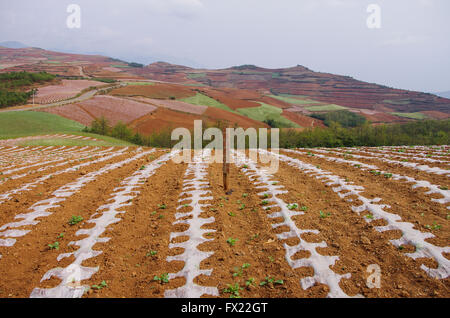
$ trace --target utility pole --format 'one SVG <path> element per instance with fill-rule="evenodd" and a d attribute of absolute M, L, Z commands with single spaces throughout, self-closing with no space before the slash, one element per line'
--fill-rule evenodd
<path fill-rule="evenodd" d="M 228 184 L 229 166 L 230 165 L 227 161 L 227 151 L 228 147 L 227 142 L 226 125 L 224 125 L 222 130 L 223 138 L 223 181 L 224 191 L 227 192 L 228 190 Z"/>

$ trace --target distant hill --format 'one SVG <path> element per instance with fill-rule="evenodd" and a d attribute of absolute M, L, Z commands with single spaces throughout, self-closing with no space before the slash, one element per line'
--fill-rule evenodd
<path fill-rule="evenodd" d="M 17 49 L 26 48 L 30 46 L 24 44 L 20 42 L 14 41 L 6 41 L 4 42 L 0 42 L 0 46 L 8 48 Z"/>
<path fill-rule="evenodd" d="M 76 76 L 96 78 L 107 78 L 126 81 L 143 80 L 157 81 L 193 87 L 200 93 L 231 106 L 232 110 L 255 107 L 261 102 L 266 109 L 255 110 L 250 108 L 249 112 L 265 111 L 280 111 L 271 107 L 281 108 L 285 117 L 298 123 L 301 127 L 310 126 L 312 118 L 308 117 L 314 113 L 322 113 L 339 110 L 346 110 L 362 115 L 374 124 L 383 123 L 406 122 L 428 118 L 437 119 L 450 118 L 450 101 L 448 93 L 435 94 L 397 89 L 373 83 L 369 83 L 352 78 L 352 77 L 314 71 L 301 65 L 285 68 L 269 69 L 250 64 L 221 69 L 207 69 L 195 68 L 163 62 L 156 62 L 143 67 L 137 67 L 121 60 L 99 55 L 91 55 L 64 53 L 35 48 L 27 48 L 15 49 L 0 47 L 0 72 L 23 71 L 35 72 L 44 71 L 61 76 Z M 241 114 L 249 111 L 240 109 Z M 309 120 L 307 124 L 302 123 L 305 119 Z"/>
<path fill-rule="evenodd" d="M 446 92 L 442 92 L 434 93 L 434 94 L 441 97 L 450 99 L 450 91 L 444 91 Z"/>

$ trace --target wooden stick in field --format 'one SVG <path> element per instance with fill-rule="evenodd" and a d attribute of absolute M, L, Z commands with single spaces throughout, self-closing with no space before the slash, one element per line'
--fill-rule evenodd
<path fill-rule="evenodd" d="M 227 145 L 226 130 L 226 126 L 224 126 L 223 129 L 223 181 L 224 191 L 227 191 L 228 189 L 228 180 L 229 168 L 229 164 L 227 161 Z"/>

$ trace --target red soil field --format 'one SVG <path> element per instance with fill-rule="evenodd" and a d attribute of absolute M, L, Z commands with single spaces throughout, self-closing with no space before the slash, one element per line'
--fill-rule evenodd
<path fill-rule="evenodd" d="M 183 113 L 164 108 L 158 108 L 157 110 L 151 113 L 141 117 L 137 119 L 130 123 L 130 127 L 141 134 L 145 135 L 162 130 L 168 128 L 174 129 L 175 128 L 181 127 L 189 129 L 194 129 L 194 120 L 206 120 L 203 116 L 191 114 Z"/>
<path fill-rule="evenodd" d="M 234 110 L 240 108 L 244 108 L 259 107 L 260 105 L 261 104 L 255 102 L 242 99 L 235 98 L 233 92 L 227 92 L 222 90 L 208 89 L 201 89 L 200 91 L 204 94 L 224 104 Z"/>
<path fill-rule="evenodd" d="M 212 121 L 216 122 L 217 120 L 226 121 L 232 125 L 236 124 L 239 127 L 245 128 L 254 127 L 264 127 L 269 128 L 269 126 L 261 122 L 251 119 L 247 117 L 236 114 L 217 108 L 209 107 L 204 114 L 204 115 L 209 117 Z"/>
<path fill-rule="evenodd" d="M 120 121 L 125 123 L 129 123 L 138 118 L 156 110 L 156 107 L 151 105 L 130 100 L 111 96 L 100 95 L 79 103 L 55 107 L 51 107 L 41 110 L 42 111 L 53 113 L 79 122 L 85 125 L 90 125 L 93 119 L 103 116 L 113 125 Z"/>
<path fill-rule="evenodd" d="M 433 119 L 445 119 L 450 118 L 450 114 L 445 113 L 437 111 L 423 111 L 420 113 L 422 113 L 432 118 Z"/>
<path fill-rule="evenodd" d="M 229 298 L 235 296 L 229 286 L 234 285 L 242 298 L 319 298 L 330 297 L 403 298 L 449 298 L 449 252 L 450 227 L 447 221 L 448 203 L 448 193 L 438 189 L 437 185 L 448 186 L 448 177 L 391 164 L 374 157 L 346 160 L 349 150 L 354 157 L 363 150 L 357 148 L 280 150 L 279 170 L 270 174 L 259 161 L 230 163 L 229 193 L 222 186 L 222 164 L 198 162 L 175 164 L 166 149 L 118 148 L 106 150 L 95 147 L 65 149 L 60 147 L 44 150 L 39 147 L 16 149 L 9 148 L 0 149 L 0 158 L 7 156 L 14 161 L 8 164 L 22 163 L 30 155 L 43 171 L 31 166 L 20 170 L 21 177 L 0 182 L 0 222 L 2 238 L 0 245 L 0 298 L 48 297 L 106 298 L 213 297 Z M 380 269 L 377 283 L 370 274 L 373 267 Z M 398 178 L 374 174 L 372 170 L 389 172 Z M 426 188 L 413 186 L 420 180 L 428 181 Z M 4 175 L 16 175 L 7 168 Z M 58 158 L 66 162 L 47 162 Z M 83 275 L 76 275 L 78 269 L 83 269 Z"/>
<path fill-rule="evenodd" d="M 133 97 L 132 99 L 142 102 L 151 104 L 152 105 L 176 111 L 200 115 L 204 113 L 208 107 L 201 105 L 195 105 L 179 101 L 173 100 L 168 100 L 152 99 L 144 97 L 139 96 L 137 97 Z"/>
<path fill-rule="evenodd" d="M 35 100 L 36 103 L 45 104 L 67 99 L 74 97 L 79 93 L 84 90 L 90 87 L 96 87 L 105 85 L 104 83 L 96 81 L 82 80 L 62 80 L 60 84 L 47 86 L 38 89 L 37 97 L 36 95 Z"/>
<path fill-rule="evenodd" d="M 282 116 L 288 119 L 304 128 L 321 127 L 325 127 L 325 126 L 322 121 L 303 115 L 285 110 L 283 110 Z"/>
<path fill-rule="evenodd" d="M 195 96 L 196 93 L 192 89 L 185 86 L 168 84 L 158 83 L 154 85 L 130 85 L 126 87 L 115 89 L 111 92 L 112 95 L 127 96 L 142 96 L 157 99 L 169 99 L 173 97 L 177 99 Z"/>

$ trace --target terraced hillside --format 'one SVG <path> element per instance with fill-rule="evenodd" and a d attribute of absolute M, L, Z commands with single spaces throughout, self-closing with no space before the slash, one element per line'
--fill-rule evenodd
<path fill-rule="evenodd" d="M 241 152 L 235 152 L 237 160 L 231 167 L 230 192 L 224 193 L 222 186 L 222 166 L 208 161 L 213 154 L 210 150 L 195 155 L 191 163 L 176 164 L 171 160 L 175 152 L 151 148 L 55 146 L 25 147 L 0 145 L 0 297 L 277 297 L 450 297 L 450 236 L 449 146 L 429 147 L 396 147 L 281 150 L 277 152 L 259 152 L 280 161 L 279 170 L 273 173 Z M 369 277 L 378 269 L 380 275 L 379 286 Z"/>
<path fill-rule="evenodd" d="M 311 114 L 328 112 L 338 110 L 345 110 L 357 113 L 375 124 L 386 123 L 401 123 L 425 119 L 445 119 L 450 117 L 450 100 L 432 94 L 395 89 L 377 84 L 363 82 L 346 76 L 315 72 L 303 66 L 279 69 L 267 69 L 251 65 L 246 65 L 217 70 L 197 69 L 161 62 L 139 67 L 135 64 L 101 56 L 60 53 L 34 48 L 11 49 L 0 47 L 0 72 L 26 71 L 33 72 L 45 71 L 59 76 L 66 80 L 59 90 L 57 85 L 51 88 L 43 87 L 37 102 L 47 102 L 73 96 L 77 90 L 68 92 L 68 88 L 79 88 L 78 93 L 83 89 L 82 84 L 93 86 L 86 80 L 108 81 L 120 81 L 124 86 L 112 93 L 120 96 L 143 97 L 154 99 L 170 100 L 177 99 L 182 101 L 198 94 L 204 95 L 216 101 L 226 113 L 210 109 L 210 115 L 215 116 L 217 120 L 233 119 L 240 122 L 229 113 L 238 112 L 242 108 L 255 108 L 267 105 L 283 109 L 281 117 L 277 122 L 283 127 L 312 127 L 323 126 L 321 121 L 311 118 Z M 167 115 L 177 117 L 171 110 L 160 110 L 159 118 Z M 73 82 L 75 78 L 82 79 L 87 82 Z"/>

